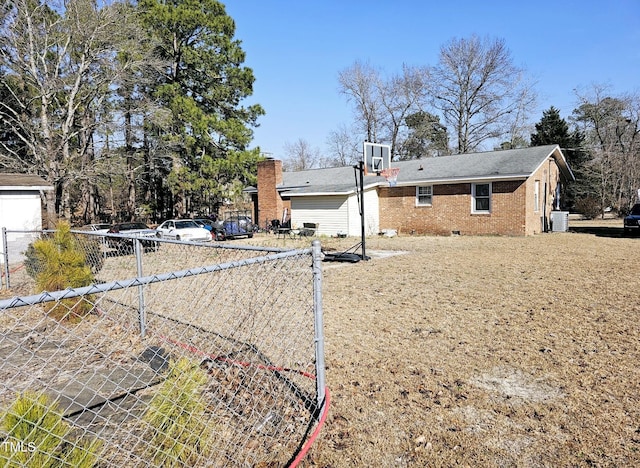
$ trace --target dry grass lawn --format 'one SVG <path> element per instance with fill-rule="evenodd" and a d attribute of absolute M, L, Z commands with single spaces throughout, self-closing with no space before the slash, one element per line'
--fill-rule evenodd
<path fill-rule="evenodd" d="M 327 377 L 333 403 L 326 424 L 302 465 L 307 467 L 400 466 L 542 467 L 551 466 L 640 466 L 640 238 L 620 238 L 620 220 L 603 225 L 573 222 L 571 227 L 588 232 L 553 233 L 528 237 L 403 237 L 370 239 L 367 245 L 373 259 L 355 264 L 324 263 L 324 301 Z M 276 240 L 274 236 L 260 235 L 252 239 L 233 242 L 293 247 L 309 245 L 309 240 Z M 355 243 L 353 239 L 322 239 L 325 249 L 343 249 Z M 396 255 L 379 258 L 374 251 L 395 251 Z"/>
<path fill-rule="evenodd" d="M 640 238 L 621 238 L 600 230 L 597 235 L 585 233 L 557 233 L 526 237 L 405 237 L 369 240 L 368 250 L 399 250 L 407 253 L 356 264 L 325 264 L 324 300 L 327 376 L 332 398 L 330 416 L 303 466 L 343 467 L 362 466 L 640 466 Z"/>

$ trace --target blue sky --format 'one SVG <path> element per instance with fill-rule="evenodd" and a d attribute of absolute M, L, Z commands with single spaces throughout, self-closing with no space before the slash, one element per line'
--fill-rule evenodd
<path fill-rule="evenodd" d="M 349 125 L 353 120 L 352 111 L 344 96 L 338 92 L 338 73 L 360 59 L 388 73 L 400 72 L 403 64 L 415 66 L 436 65 L 440 47 L 454 37 L 486 36 L 504 39 L 511 52 L 514 64 L 524 69 L 535 82 L 539 98 L 539 108 L 532 115 L 535 123 L 552 104 L 566 120 L 576 104 L 575 89 L 585 89 L 595 83 L 611 86 L 612 95 L 640 91 L 640 0 L 519 1 L 341 0 L 222 0 L 236 24 L 236 35 L 246 53 L 245 65 L 253 69 L 256 79 L 253 96 L 246 103 L 261 103 L 267 114 L 260 118 L 252 147 L 256 146 L 278 158 L 285 157 L 284 145 L 302 138 L 327 156 L 327 136 L 342 124 Z"/>

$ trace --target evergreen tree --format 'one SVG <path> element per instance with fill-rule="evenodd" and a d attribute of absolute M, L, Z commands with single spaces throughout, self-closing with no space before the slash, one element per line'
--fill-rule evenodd
<path fill-rule="evenodd" d="M 449 154 L 448 141 L 449 143 L 448 133 L 446 128 L 440 121 L 440 117 L 424 111 L 419 111 L 406 117 L 405 121 L 409 130 L 409 134 L 400 152 L 400 159 L 411 159 L 429 156 L 440 156 Z"/>
<path fill-rule="evenodd" d="M 233 198 L 246 183 L 251 183 L 259 155 L 259 148 L 248 152 L 247 147 L 253 136 L 251 128 L 265 111 L 258 105 L 243 107 L 241 101 L 251 95 L 254 78 L 252 70 L 243 66 L 245 55 L 238 40 L 234 40 L 235 22 L 226 13 L 224 5 L 216 0 L 141 0 L 138 4 L 143 25 L 156 44 L 156 55 L 168 64 L 159 77 L 159 82 L 154 91 L 154 99 L 171 111 L 171 123 L 147 135 L 159 135 L 172 150 L 172 169 L 167 181 L 173 195 L 174 214 L 182 215 L 225 198 Z"/>
<path fill-rule="evenodd" d="M 560 146 L 570 168 L 573 172 L 576 180 L 564 186 L 561 201 L 563 209 L 572 209 L 578 200 L 588 195 L 591 183 L 585 175 L 584 166 L 589 154 L 583 149 L 584 143 L 584 137 L 578 130 L 571 132 L 567 123 L 560 115 L 559 110 L 552 106 L 548 110 L 544 111 L 541 120 L 535 126 L 536 133 L 531 134 L 531 146 L 538 146 L 556 144 Z"/>
<path fill-rule="evenodd" d="M 34 165 L 32 156 L 29 154 L 25 140 L 25 136 L 22 128 L 14 123 L 17 118 L 25 113 L 16 97 L 17 93 L 26 93 L 23 86 L 18 81 L 20 80 L 15 76 L 9 76 L 0 71 L 0 172 L 25 172 L 32 169 Z"/>

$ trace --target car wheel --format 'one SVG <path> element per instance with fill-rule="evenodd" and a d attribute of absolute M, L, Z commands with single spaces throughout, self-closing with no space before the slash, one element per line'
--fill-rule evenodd
<path fill-rule="evenodd" d="M 253 238 L 253 233 L 249 233 L 251 234 L 248 234 L 248 238 Z"/>
<path fill-rule="evenodd" d="M 180 236 L 178 235 L 177 234 L 175 239 L 178 241 L 180 241 Z"/>

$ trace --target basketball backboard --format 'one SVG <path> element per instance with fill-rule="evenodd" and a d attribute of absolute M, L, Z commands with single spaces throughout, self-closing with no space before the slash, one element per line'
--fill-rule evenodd
<path fill-rule="evenodd" d="M 390 167 L 391 157 L 391 146 L 377 143 L 373 143 L 365 141 L 363 145 L 364 171 L 365 175 L 370 175 L 379 174 L 381 171 Z"/>

